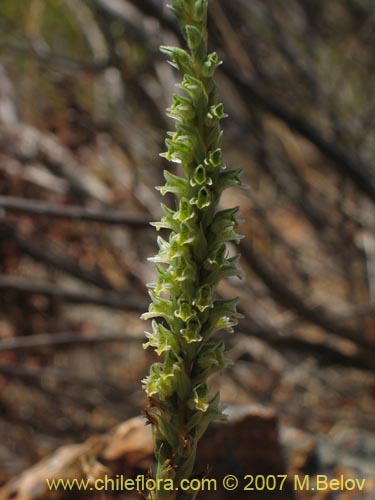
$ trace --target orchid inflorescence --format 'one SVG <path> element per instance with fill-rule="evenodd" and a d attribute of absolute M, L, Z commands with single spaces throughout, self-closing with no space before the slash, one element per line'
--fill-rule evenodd
<path fill-rule="evenodd" d="M 170 231 L 168 240 L 158 236 L 159 253 L 150 260 L 156 263 L 157 281 L 148 285 L 152 301 L 148 312 L 142 315 L 142 319 L 152 319 L 152 333 L 147 333 L 148 341 L 144 346 L 153 347 L 158 355 L 163 357 L 163 362 L 153 364 L 144 385 L 149 401 L 146 416 L 151 424 L 157 464 L 156 478 L 179 481 L 192 475 L 198 442 L 212 420 L 223 418 L 219 403 L 219 395 L 210 397 L 207 381 L 210 375 L 223 369 L 227 364 L 224 353 L 224 344 L 213 339 L 214 333 L 222 329 L 232 333 L 240 315 L 236 311 L 237 299 L 215 299 L 215 288 L 222 278 L 240 275 L 237 265 L 238 255 L 229 258 L 226 245 L 229 241 L 238 242 L 241 236 L 236 233 L 238 207 L 222 210 L 217 209 L 221 194 L 226 188 L 241 185 L 239 169 L 227 169 L 223 162 L 221 146 L 222 134 L 220 122 L 226 116 L 222 104 L 217 102 L 217 92 L 214 74 L 220 63 L 217 53 L 207 53 L 207 0 L 174 0 L 170 8 L 177 18 L 189 50 L 164 46 L 160 49 L 169 56 L 172 65 L 182 73 L 181 94 L 174 94 L 172 106 L 168 110 L 169 116 L 176 120 L 176 132 L 168 132 L 166 159 L 180 165 L 182 175 L 176 175 L 167 170 L 164 173 L 166 184 L 158 188 L 162 194 L 171 193 L 176 197 L 176 210 L 162 204 L 164 216 L 160 222 L 153 223 L 157 230 L 166 229 Z M 173 498 L 193 500 L 198 492 L 182 491 L 174 494 Z M 169 491 L 162 489 L 153 494 L 154 499 L 165 500 L 172 498 Z"/>

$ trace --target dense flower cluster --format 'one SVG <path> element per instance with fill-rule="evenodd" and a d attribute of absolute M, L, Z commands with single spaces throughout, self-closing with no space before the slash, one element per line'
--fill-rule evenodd
<path fill-rule="evenodd" d="M 222 103 L 218 103 L 214 73 L 220 62 L 216 53 L 207 54 L 207 0 L 174 0 L 171 9 L 178 19 L 188 46 L 188 51 L 174 47 L 161 47 L 162 51 L 169 56 L 172 65 L 182 73 L 181 94 L 173 96 L 173 104 L 168 110 L 169 116 L 177 121 L 176 132 L 168 132 L 166 159 L 180 165 L 181 176 L 165 171 L 165 185 L 158 188 L 162 194 L 171 193 L 176 197 L 176 210 L 162 204 L 164 215 L 161 221 L 153 224 L 158 229 L 170 230 L 168 241 L 158 236 L 159 253 L 150 260 L 156 262 L 157 282 L 149 285 L 152 302 L 148 312 L 143 315 L 143 319 L 152 319 L 152 330 L 145 345 L 154 347 L 157 354 L 163 356 L 163 363 L 155 363 L 144 383 L 149 399 L 146 415 L 152 425 L 155 451 L 158 462 L 157 478 L 181 479 L 190 477 L 194 466 L 197 444 L 210 421 L 222 416 L 218 405 L 218 395 L 210 397 L 207 384 L 208 376 L 226 366 L 223 343 L 214 341 L 212 337 L 219 329 L 232 332 L 239 316 L 236 310 L 237 299 L 225 300 L 215 299 L 215 287 L 223 277 L 240 276 L 236 263 L 239 256 L 227 257 L 226 241 L 238 242 L 240 235 L 236 233 L 238 208 L 217 210 L 221 194 L 228 187 L 241 185 L 239 169 L 227 169 L 223 162 L 221 147 L 222 132 L 220 122 L 225 116 Z M 193 499 L 197 493 L 182 492 L 172 498 Z M 168 492 L 158 491 L 155 496 L 161 500 L 171 498 Z"/>

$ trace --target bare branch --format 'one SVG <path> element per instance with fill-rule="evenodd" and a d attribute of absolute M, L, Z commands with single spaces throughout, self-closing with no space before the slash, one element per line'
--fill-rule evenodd
<path fill-rule="evenodd" d="M 148 306 L 148 302 L 144 296 L 140 296 L 130 290 L 122 294 L 114 292 L 102 292 L 86 289 L 80 291 L 68 290 L 47 282 L 37 282 L 22 278 L 0 275 L 0 290 L 10 291 L 45 296 L 61 300 L 65 302 L 79 304 L 86 303 L 110 308 L 138 312 L 136 313 L 144 312 Z"/>
<path fill-rule="evenodd" d="M 114 290 L 116 289 L 98 269 L 94 269 L 82 267 L 76 259 L 69 257 L 66 253 L 45 241 L 38 240 L 38 244 L 36 244 L 30 239 L 26 239 L 19 234 L 15 224 L 0 223 L 0 236 L 5 237 L 7 240 L 12 241 L 27 255 L 37 261 L 48 265 L 88 284 L 93 285 L 106 290 Z"/>
<path fill-rule="evenodd" d="M 234 83 L 241 95 L 245 103 L 249 107 L 253 107 L 255 102 L 268 112 L 284 122 L 293 130 L 316 146 L 319 150 L 329 158 L 340 174 L 346 173 L 360 190 L 373 200 L 375 195 L 375 177 L 370 166 L 366 164 L 358 158 L 353 158 L 323 137 L 311 124 L 286 109 L 263 91 L 257 83 L 246 77 L 237 70 L 229 60 L 226 60 L 222 70 L 230 80 Z"/>
<path fill-rule="evenodd" d="M 63 346 L 79 346 L 83 345 L 94 346 L 100 344 L 117 342 L 138 343 L 144 339 L 126 334 L 106 334 L 102 333 L 98 334 L 83 335 L 71 332 L 60 332 L 58 333 L 49 333 L 18 337 L 7 339 L 0 341 L 0 352 L 20 350 L 36 348 Z"/>
<path fill-rule="evenodd" d="M 231 82 L 235 85 L 242 96 L 245 103 L 252 108 L 255 102 L 265 110 L 284 122 L 293 130 L 316 146 L 319 150 L 329 158 L 341 175 L 344 171 L 360 190 L 372 199 L 374 199 L 375 193 L 375 176 L 371 167 L 358 158 L 353 158 L 348 154 L 340 149 L 334 144 L 325 139 L 313 126 L 302 118 L 289 111 L 262 90 L 259 85 L 242 74 L 238 70 L 227 58 L 223 58 L 225 63 L 222 70 Z M 152 15 L 156 17 L 163 27 L 171 31 L 180 38 L 181 36 L 175 24 L 173 23 L 158 9 L 153 8 L 149 2 L 137 2 L 137 6 L 145 15 Z M 121 19 L 122 17 L 119 11 L 115 9 L 108 8 L 102 0 L 95 0 L 95 3 L 102 8 L 107 10 L 108 14 L 116 18 Z"/>
<path fill-rule="evenodd" d="M 371 356 L 366 349 L 357 349 L 357 353 L 349 354 L 325 342 L 308 340 L 301 335 L 293 334 L 293 335 L 282 329 L 278 328 L 270 323 L 260 322 L 255 318 L 247 318 L 241 321 L 238 327 L 239 332 L 251 336 L 258 338 L 270 345 L 278 351 L 290 351 L 299 353 L 308 356 L 312 356 L 322 365 L 326 364 L 349 367 L 367 371 L 373 371 L 373 362 Z"/>
<path fill-rule="evenodd" d="M 272 271 L 266 263 L 255 250 L 249 242 L 242 240 L 240 244 L 242 255 L 255 273 L 267 286 L 272 296 L 281 304 L 285 307 L 293 310 L 303 318 L 308 321 L 324 329 L 341 337 L 346 338 L 356 343 L 365 347 L 373 347 L 374 344 L 368 341 L 358 332 L 347 326 L 342 324 L 343 318 L 338 318 L 331 312 L 321 306 L 317 307 L 312 307 L 306 304 L 299 296 L 296 292 L 287 285 L 287 280 L 283 279 Z"/>
<path fill-rule="evenodd" d="M 135 228 L 143 228 L 149 226 L 149 218 L 142 215 L 136 215 L 121 211 L 103 210 L 77 206 L 66 206 L 33 200 L 28 200 L 21 198 L 6 196 L 0 196 L 0 207 L 9 212 L 41 215 L 72 220 L 92 222 L 98 222 L 116 225 L 126 225 Z"/>

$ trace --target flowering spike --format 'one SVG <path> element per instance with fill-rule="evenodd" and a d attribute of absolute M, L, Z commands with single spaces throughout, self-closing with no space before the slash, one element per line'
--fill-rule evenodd
<path fill-rule="evenodd" d="M 157 463 L 156 479 L 170 477 L 171 463 L 175 481 L 189 478 L 193 471 L 197 443 L 211 420 L 222 418 L 217 396 L 211 398 L 207 380 L 211 374 L 223 370 L 228 363 L 224 356 L 224 344 L 213 340 L 212 335 L 219 330 L 232 331 L 240 316 L 236 311 L 237 299 L 215 300 L 215 287 L 222 278 L 241 275 L 236 266 L 238 256 L 228 257 L 226 246 L 227 241 L 238 241 L 240 237 L 236 232 L 239 222 L 237 218 L 238 207 L 224 210 L 218 210 L 220 195 L 228 187 L 241 185 L 239 169 L 226 169 L 223 160 L 221 146 L 222 132 L 220 123 L 226 116 L 222 102 L 218 102 L 214 73 L 220 63 L 217 53 L 207 53 L 207 0 L 173 0 L 170 9 L 177 18 L 186 42 L 186 50 L 174 47 L 161 47 L 162 52 L 168 56 L 172 65 L 182 73 L 182 95 L 175 94 L 167 114 L 177 122 L 175 132 L 169 132 L 166 140 L 167 152 L 162 154 L 167 160 L 180 164 L 180 176 L 165 170 L 165 185 L 158 188 L 162 195 L 172 193 L 176 199 L 175 211 L 162 204 L 164 215 L 161 221 L 153 223 L 157 230 L 166 229 L 170 231 L 168 240 L 158 237 L 159 253 L 149 260 L 156 262 L 157 282 L 149 285 L 152 302 L 143 319 L 153 318 L 152 332 L 146 334 L 148 340 L 143 347 L 153 347 L 158 355 L 163 357 L 163 362 L 152 365 L 149 376 L 144 380 L 144 389 L 154 403 L 149 421 L 152 425 Z M 192 500 L 196 495 L 179 491 L 172 496 L 177 500 Z M 162 489 L 155 493 L 155 500 L 168 500 L 171 496 Z"/>

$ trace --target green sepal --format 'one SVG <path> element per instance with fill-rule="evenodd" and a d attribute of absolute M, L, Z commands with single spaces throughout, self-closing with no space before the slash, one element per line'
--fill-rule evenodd
<path fill-rule="evenodd" d="M 223 131 L 221 129 L 219 123 L 217 123 L 217 124 L 209 129 L 209 133 L 208 133 L 206 141 L 207 141 L 207 148 L 210 149 L 215 150 L 221 148 L 221 144 Z M 205 163 L 208 167 L 210 164 L 206 158 Z"/>
<path fill-rule="evenodd" d="M 155 363 L 151 365 L 149 375 L 142 380 L 143 387 L 146 391 L 147 395 L 150 397 L 158 393 L 158 386 L 163 365 L 160 363 Z"/>
<path fill-rule="evenodd" d="M 170 237 L 170 241 L 168 254 L 168 258 L 170 262 L 171 262 L 176 259 L 183 257 L 188 258 L 188 248 L 180 244 L 180 235 L 175 233 L 172 233 Z"/>
<path fill-rule="evenodd" d="M 239 207 L 235 207 L 235 208 L 223 210 L 216 213 L 214 219 L 210 228 L 211 233 L 217 235 L 211 243 L 211 247 L 214 248 L 217 244 L 233 240 L 238 243 L 243 236 L 235 232 L 234 228 L 238 227 L 239 223 L 236 216 L 239 210 Z"/>
<path fill-rule="evenodd" d="M 197 295 L 197 298 L 193 301 L 193 305 L 201 312 L 202 312 L 209 308 L 213 306 L 212 301 L 213 292 L 212 288 L 209 284 L 205 284 L 199 288 Z"/>
<path fill-rule="evenodd" d="M 234 328 L 232 328 L 238 324 L 237 318 L 243 317 L 237 313 L 236 314 L 236 318 L 233 318 L 233 316 L 223 316 L 219 318 L 215 325 L 215 331 L 225 330 L 228 333 L 234 333 Z"/>
<path fill-rule="evenodd" d="M 206 185 L 211 186 L 213 183 L 211 177 L 207 177 L 205 168 L 203 165 L 199 165 L 194 171 L 194 172 L 190 180 L 190 184 L 192 187 Z"/>
<path fill-rule="evenodd" d="M 229 332 L 233 331 L 232 327 L 238 323 L 238 319 L 244 317 L 236 311 L 236 305 L 239 301 L 239 297 L 231 299 L 223 299 L 214 301 L 214 307 L 210 311 L 207 328 L 205 328 L 205 339 L 211 336 L 217 331 L 224 329 Z"/>
<path fill-rule="evenodd" d="M 174 279 L 178 281 L 182 281 L 189 280 L 194 281 L 196 278 L 196 274 L 197 272 L 195 263 L 186 257 L 182 256 L 175 259 L 173 267 L 171 270 L 171 273 Z"/>
<path fill-rule="evenodd" d="M 236 217 L 240 209 L 238 206 L 233 208 L 221 210 L 216 213 L 213 220 L 211 228 L 212 232 L 219 232 L 223 229 L 222 223 L 226 223 L 229 221 L 234 226 L 238 226 L 239 222 Z"/>
<path fill-rule="evenodd" d="M 183 178 L 173 174 L 165 169 L 164 172 L 164 176 L 167 183 L 163 186 L 159 186 L 155 188 L 160 191 L 163 196 L 169 192 L 173 193 L 179 196 L 185 196 L 188 191 L 188 187 L 189 185 L 187 180 Z"/>
<path fill-rule="evenodd" d="M 185 74 L 182 82 L 180 86 L 184 90 L 189 94 L 192 100 L 195 110 L 197 114 L 202 113 L 203 110 L 207 109 L 208 101 L 208 96 L 205 88 L 202 82 L 196 78 L 189 74 Z"/>
<path fill-rule="evenodd" d="M 187 322 L 191 317 L 195 315 L 190 302 L 188 299 L 183 298 L 179 298 L 177 302 L 178 308 L 175 312 L 175 316 L 179 318 L 184 322 Z"/>
<path fill-rule="evenodd" d="M 193 316 L 188 320 L 185 328 L 181 329 L 181 333 L 183 337 L 188 344 L 201 341 L 202 337 L 200 333 L 201 331 L 201 324 L 197 316 Z"/>
<path fill-rule="evenodd" d="M 222 153 L 221 148 L 217 148 L 216 150 L 210 152 L 208 158 L 208 162 L 212 167 L 217 168 L 221 166 L 222 166 L 223 161 L 222 158 Z"/>
<path fill-rule="evenodd" d="M 173 395 L 175 387 L 174 386 L 174 380 L 175 376 L 181 369 L 179 362 L 170 356 L 170 353 L 167 353 L 165 362 L 161 369 L 159 373 L 159 381 L 157 387 L 159 396 L 162 401 Z"/>
<path fill-rule="evenodd" d="M 177 217 L 176 216 L 176 211 L 173 210 L 166 206 L 165 204 L 161 203 L 161 207 L 165 215 L 164 216 L 161 220 L 162 221 L 151 222 L 150 225 L 156 228 L 158 232 L 161 228 L 163 228 L 168 229 L 172 231 L 176 232 L 179 230 L 179 226 L 178 222 L 176 222 Z"/>
<path fill-rule="evenodd" d="M 158 434 L 162 436 L 168 443 L 172 448 L 172 449 L 178 446 L 178 422 L 175 422 L 173 418 L 170 418 L 170 415 L 162 413 L 158 418 L 158 431 L 157 429 Z M 166 498 L 169 498 L 169 492 L 168 495 Z M 159 494 L 161 490 L 159 490 L 158 493 Z"/>
<path fill-rule="evenodd" d="M 231 187 L 242 187 L 243 185 L 240 176 L 242 172 L 242 169 L 234 169 L 224 170 L 220 173 L 215 187 L 218 193 L 220 193 L 225 189 Z"/>
<path fill-rule="evenodd" d="M 173 378 L 173 384 L 176 392 L 180 400 L 185 400 L 191 393 L 192 388 L 190 379 L 186 372 L 183 360 L 179 359 L 178 363 L 174 363 Z"/>
<path fill-rule="evenodd" d="M 193 397 L 188 401 L 188 405 L 190 409 L 195 409 L 199 411 L 204 413 L 208 410 L 209 406 L 208 397 L 208 393 L 206 384 L 201 384 L 193 389 Z"/>
<path fill-rule="evenodd" d="M 180 291 L 180 287 L 178 283 L 174 280 L 169 269 L 170 268 L 165 268 L 159 264 L 155 266 L 158 276 L 157 282 L 150 285 L 149 288 L 152 288 L 156 294 L 168 293 L 169 294 L 178 294 Z"/>
<path fill-rule="evenodd" d="M 204 268 L 207 270 L 211 270 L 222 265 L 224 262 L 226 257 L 227 251 L 227 249 L 225 243 L 220 243 L 222 244 L 216 244 L 209 253 L 208 257 L 205 261 L 204 264 Z"/>
<path fill-rule="evenodd" d="M 193 53 L 196 52 L 201 53 L 205 46 L 205 38 L 202 34 L 201 30 L 194 26 L 190 25 L 186 25 L 184 30 L 188 45 L 190 49 Z"/>
<path fill-rule="evenodd" d="M 170 251 L 170 243 L 163 239 L 163 238 L 159 236 L 157 237 L 157 241 L 159 248 L 159 253 L 154 256 L 147 259 L 151 262 L 162 263 L 166 263 L 167 265 L 170 261 L 168 255 Z"/>
<path fill-rule="evenodd" d="M 187 222 L 183 222 L 180 224 L 180 228 L 178 236 L 179 243 L 182 245 L 185 245 L 193 243 L 196 239 L 196 227 L 192 225 Z"/>
<path fill-rule="evenodd" d="M 163 353 L 172 350 L 176 354 L 178 354 L 180 349 L 176 335 L 173 334 L 173 332 L 160 323 L 155 322 L 157 321 L 152 321 L 152 333 L 146 332 L 146 336 L 149 340 L 148 342 L 143 344 L 143 348 L 154 347 L 156 352 L 159 356 Z"/>
<path fill-rule="evenodd" d="M 207 0 L 195 0 L 193 3 L 194 7 L 194 11 L 193 16 L 195 20 L 199 22 L 202 26 L 206 26 L 207 16 L 207 11 L 208 5 Z"/>
<path fill-rule="evenodd" d="M 191 122 L 195 118 L 196 114 L 194 109 L 193 104 L 190 98 L 176 94 L 172 95 L 174 101 L 172 106 L 167 109 L 167 114 L 172 118 L 182 123 Z"/>
<path fill-rule="evenodd" d="M 233 226 L 229 223 L 227 227 L 223 227 L 222 231 L 216 233 L 214 238 L 211 237 L 210 241 L 210 245 L 209 250 L 214 249 L 218 244 L 223 243 L 230 241 L 234 241 L 237 245 L 244 236 L 239 233 L 236 233 Z"/>
<path fill-rule="evenodd" d="M 161 46 L 160 51 L 170 57 L 172 61 L 172 65 L 182 73 L 190 72 L 192 68 L 191 63 L 191 58 L 189 54 L 184 50 L 180 48 L 171 46 Z"/>
<path fill-rule="evenodd" d="M 200 210 L 202 210 L 210 206 L 211 204 L 211 196 L 209 191 L 206 187 L 202 187 L 199 191 L 197 197 L 192 198 L 190 202 L 191 204 L 195 204 Z"/>
<path fill-rule="evenodd" d="M 149 289 L 149 294 L 152 300 L 152 301 L 149 307 L 149 311 L 141 315 L 141 319 L 148 320 L 157 317 L 162 317 L 170 323 L 173 319 L 174 316 L 173 311 L 173 305 L 171 300 L 159 296 L 153 291 Z"/>
<path fill-rule="evenodd" d="M 190 204 L 188 199 L 184 197 L 180 199 L 179 206 L 179 210 L 174 213 L 173 218 L 178 220 L 181 222 L 192 220 L 196 217 L 196 213 L 194 209 L 191 204 Z"/>
<path fill-rule="evenodd" d="M 219 59 L 219 58 L 216 52 L 215 52 L 208 54 L 206 59 L 202 67 L 202 75 L 204 78 L 211 79 L 217 67 L 222 63 Z"/>
<path fill-rule="evenodd" d="M 196 409 L 194 407 L 194 410 L 190 412 L 192 413 L 191 414 L 186 423 L 186 428 L 187 432 L 189 432 L 199 426 L 203 416 L 202 412 L 193 411 Z"/>
<path fill-rule="evenodd" d="M 185 162 L 189 163 L 192 159 L 192 149 L 190 145 L 182 141 L 177 141 L 173 139 L 166 139 L 165 143 L 167 144 L 168 151 L 160 154 L 161 157 L 165 157 L 168 160 L 175 163 L 181 163 Z M 164 193 L 160 190 L 162 194 Z"/>
<path fill-rule="evenodd" d="M 235 276 L 241 279 L 243 277 L 243 273 L 237 267 L 237 262 L 240 256 L 240 253 L 234 256 L 224 260 L 223 263 L 218 266 L 215 266 L 211 272 L 205 277 L 205 281 L 212 286 L 216 285 L 219 281 L 225 278 L 229 277 L 233 277 Z"/>
<path fill-rule="evenodd" d="M 211 375 L 216 372 L 224 370 L 228 366 L 233 363 L 225 357 L 225 347 L 223 341 L 215 344 L 207 344 L 203 346 L 200 352 L 196 367 L 194 372 L 192 376 L 193 376 L 194 383 L 198 384 L 205 381 L 209 375 Z"/>
<path fill-rule="evenodd" d="M 199 424 L 196 429 L 195 436 L 196 439 L 199 440 L 207 429 L 209 423 L 214 420 L 217 421 L 227 421 L 227 416 L 222 413 L 222 410 L 219 405 L 219 392 L 209 402 L 209 406 L 206 412 L 203 414 Z"/>
<path fill-rule="evenodd" d="M 207 256 L 207 241 L 203 225 L 204 224 L 200 223 L 198 228 L 197 229 L 197 237 L 193 248 L 193 252 L 195 259 L 199 262 L 205 261 Z"/>

